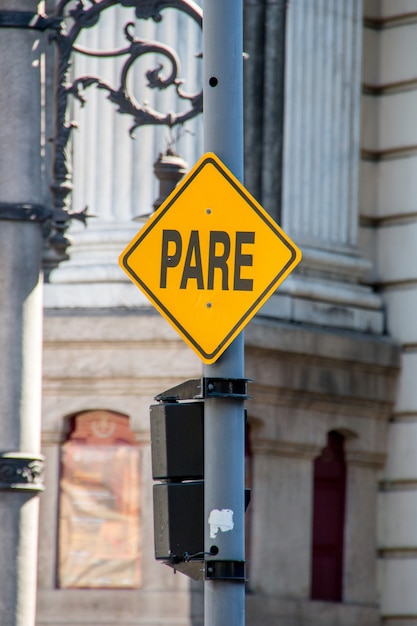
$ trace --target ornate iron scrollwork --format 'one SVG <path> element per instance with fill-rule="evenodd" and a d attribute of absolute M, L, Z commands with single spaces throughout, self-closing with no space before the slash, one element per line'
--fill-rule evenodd
<path fill-rule="evenodd" d="M 134 123 L 130 130 L 131 136 L 138 126 L 149 124 L 156 125 L 166 125 L 170 127 L 183 123 L 202 111 L 202 93 L 194 94 L 187 94 L 180 88 L 184 81 L 178 77 L 179 60 L 174 50 L 161 44 L 135 38 L 130 32 L 134 24 L 130 21 L 124 28 L 125 36 L 130 45 L 125 48 L 113 52 L 112 56 L 129 55 L 122 69 L 120 80 L 120 86 L 116 89 L 98 77 L 88 76 L 82 76 L 76 79 L 67 89 L 67 93 L 72 93 L 83 106 L 86 100 L 82 92 L 88 87 L 94 85 L 108 92 L 108 99 L 118 106 L 118 112 L 132 115 Z M 190 108 L 185 112 L 175 114 L 171 112 L 163 114 L 153 109 L 148 104 L 138 105 L 128 90 L 128 74 L 134 63 L 141 56 L 149 53 L 159 53 L 165 56 L 171 64 L 171 71 L 168 77 L 164 78 L 161 74 L 163 64 L 158 64 L 157 68 L 147 71 L 148 87 L 163 90 L 170 86 L 175 86 L 178 99 L 190 101 Z M 89 56 L 105 57 L 109 55 L 100 52 L 92 53 L 77 45 L 76 50 Z"/>
<path fill-rule="evenodd" d="M 69 119 L 68 100 L 72 95 L 83 105 L 86 100 L 85 93 L 87 88 L 94 86 L 106 92 L 109 100 L 116 105 L 118 112 L 129 115 L 134 119 L 129 133 L 143 125 L 165 125 L 170 128 L 182 124 L 202 112 L 203 103 L 202 92 L 190 94 L 183 90 L 184 81 L 178 76 L 179 62 L 177 53 L 170 47 L 159 42 L 136 38 L 133 32 L 134 23 L 129 22 L 124 26 L 125 46 L 117 50 L 105 51 L 88 50 L 77 43 L 80 35 L 84 29 L 94 27 L 99 21 L 101 14 L 110 7 L 120 6 L 134 9 L 136 18 L 161 22 L 165 8 L 176 9 L 192 19 L 201 29 L 202 25 L 202 9 L 192 0 L 79 0 L 61 0 L 56 7 L 54 16 L 50 18 L 53 30 L 50 36 L 57 46 L 57 57 L 55 96 L 55 118 L 52 194 L 52 216 L 47 226 L 47 237 L 53 251 L 45 261 L 49 270 L 68 257 L 66 250 L 69 244 L 66 232 L 70 220 L 74 218 L 85 221 L 88 216 L 87 210 L 76 213 L 70 213 L 70 193 L 72 189 L 72 173 L 69 149 L 69 142 L 74 123 Z M 169 62 L 170 70 L 167 76 L 162 75 L 162 64 L 146 72 L 147 86 L 153 89 L 162 90 L 172 86 L 179 100 L 188 104 L 187 110 L 176 113 L 162 113 L 145 104 L 139 105 L 128 89 L 128 74 L 139 57 L 150 53 L 159 53 Z M 125 57 L 120 76 L 120 84 L 115 87 L 98 76 L 80 76 L 69 82 L 69 74 L 73 53 L 97 57 Z"/>

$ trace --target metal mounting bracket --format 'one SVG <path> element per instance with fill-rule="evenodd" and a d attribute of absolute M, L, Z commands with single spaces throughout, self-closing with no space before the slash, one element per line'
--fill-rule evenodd
<path fill-rule="evenodd" d="M 41 205 L 26 203 L 22 204 L 16 203 L 4 203 L 0 202 L 0 220 L 16 220 L 21 221 L 44 222 L 50 217 L 50 212 L 48 211 Z"/>
<path fill-rule="evenodd" d="M 246 580 L 245 569 L 245 561 L 207 560 L 209 561 L 205 561 L 205 580 L 217 580 L 244 581 Z"/>
<path fill-rule="evenodd" d="M 44 490 L 44 457 L 41 455 L 34 455 L 30 453 L 20 452 L 0 452 L 0 491 L 18 491 L 39 492 Z"/>
<path fill-rule="evenodd" d="M 0 28 L 21 28 L 39 30 L 44 31 L 49 28 L 58 29 L 61 24 L 61 19 L 56 17 L 46 17 L 36 13 L 21 11 L 16 11 L 0 10 Z"/>
<path fill-rule="evenodd" d="M 250 398 L 247 392 L 247 385 L 250 379 L 242 378 L 237 379 L 216 377 L 203 377 L 200 379 L 194 379 L 186 381 L 155 396 L 155 400 L 159 402 L 177 402 L 183 400 L 203 399 L 215 397 L 218 398 L 241 399 L 246 399 Z"/>

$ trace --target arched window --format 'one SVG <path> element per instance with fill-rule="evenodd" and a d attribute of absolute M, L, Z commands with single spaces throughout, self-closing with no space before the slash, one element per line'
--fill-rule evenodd
<path fill-rule="evenodd" d="M 312 599 L 337 602 L 342 600 L 345 508 L 346 480 L 346 466 L 344 450 L 344 437 L 338 433 L 333 431 L 328 434 L 327 445 L 316 459 L 314 463 L 313 512 L 312 545 L 312 571 L 311 594 Z"/>
<path fill-rule="evenodd" d="M 61 465 L 59 515 L 59 557 L 58 580 L 60 588 L 138 588 L 141 581 L 140 492 L 139 447 L 129 426 L 129 420 L 127 416 L 109 411 L 98 410 L 79 413 L 73 420 L 73 429 L 62 448 Z"/>

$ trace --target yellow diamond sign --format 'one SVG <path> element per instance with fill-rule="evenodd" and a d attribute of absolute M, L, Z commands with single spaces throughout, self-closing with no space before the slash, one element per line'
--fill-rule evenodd
<path fill-rule="evenodd" d="M 153 215 L 119 257 L 120 266 L 205 363 L 214 363 L 222 353 L 301 260 L 301 252 L 214 153 L 206 153 Z"/>

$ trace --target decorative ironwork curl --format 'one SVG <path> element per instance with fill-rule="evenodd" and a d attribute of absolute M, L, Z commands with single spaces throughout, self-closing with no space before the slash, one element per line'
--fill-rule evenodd
<path fill-rule="evenodd" d="M 130 21 L 125 27 L 125 35 L 130 44 L 127 48 L 112 51 L 111 56 L 129 55 L 122 69 L 120 79 L 120 86 L 116 89 L 98 77 L 88 76 L 82 76 L 78 78 L 67 88 L 67 92 L 72 94 L 84 106 L 86 99 L 84 95 L 85 89 L 93 85 L 108 92 L 108 99 L 116 105 L 118 112 L 131 115 L 135 121 L 129 131 L 132 138 L 137 127 L 148 124 L 157 125 L 166 125 L 171 128 L 176 125 L 184 123 L 198 114 L 202 111 L 202 93 L 188 94 L 181 89 L 184 80 L 177 78 L 180 61 L 175 51 L 167 46 L 151 41 L 136 38 L 128 31 L 135 25 Z M 159 53 L 166 57 L 171 65 L 171 72 L 166 78 L 161 74 L 162 64 L 153 69 L 146 72 L 147 86 L 153 89 L 162 90 L 174 85 L 179 99 L 188 101 L 191 107 L 185 112 L 175 114 L 171 112 L 164 114 L 153 109 L 147 104 L 139 105 L 128 91 L 128 75 L 135 62 L 139 57 L 151 53 Z M 106 57 L 110 54 L 97 51 L 89 51 L 78 46 L 75 50 L 88 56 Z"/>
<path fill-rule="evenodd" d="M 72 190 L 72 171 L 69 150 L 69 141 L 75 124 L 68 118 L 68 98 L 73 95 L 83 106 L 86 101 L 85 90 L 93 85 L 107 92 L 107 98 L 116 105 L 118 112 L 132 116 L 133 124 L 129 131 L 132 137 L 136 129 L 143 125 L 165 125 L 170 128 L 183 124 L 203 111 L 203 93 L 188 94 L 183 89 L 184 80 L 178 76 L 180 64 L 178 56 L 172 48 L 159 42 L 136 38 L 132 32 L 134 24 L 130 22 L 125 25 L 124 32 L 128 45 L 117 50 L 99 51 L 87 49 L 76 43 L 83 29 L 95 27 L 105 9 L 118 6 L 135 9 L 136 19 L 150 19 L 159 23 L 163 18 L 163 11 L 169 8 L 178 10 L 193 20 L 201 29 L 202 25 L 202 9 L 192 0 L 87 0 L 76 0 L 61 0 L 57 5 L 51 22 L 55 27 L 49 38 L 55 42 L 58 54 L 55 83 L 55 127 L 53 165 L 53 180 L 51 188 L 53 202 L 52 218 L 46 228 L 46 234 L 52 248 L 44 259 L 46 274 L 61 261 L 68 258 L 66 250 L 70 243 L 65 233 L 72 217 L 84 220 L 89 217 L 87 210 L 76 214 L 70 212 L 70 194 Z M 138 58 L 151 53 L 160 54 L 170 63 L 170 70 L 167 76 L 162 75 L 162 64 L 146 72 L 147 86 L 152 89 L 163 90 L 173 85 L 179 101 L 188 103 L 188 111 L 177 113 L 162 113 L 145 104 L 139 105 L 128 89 L 128 73 Z M 70 83 L 68 78 L 73 52 L 89 56 L 102 57 L 126 56 L 120 75 L 120 84 L 115 87 L 97 76 L 80 76 Z"/>

